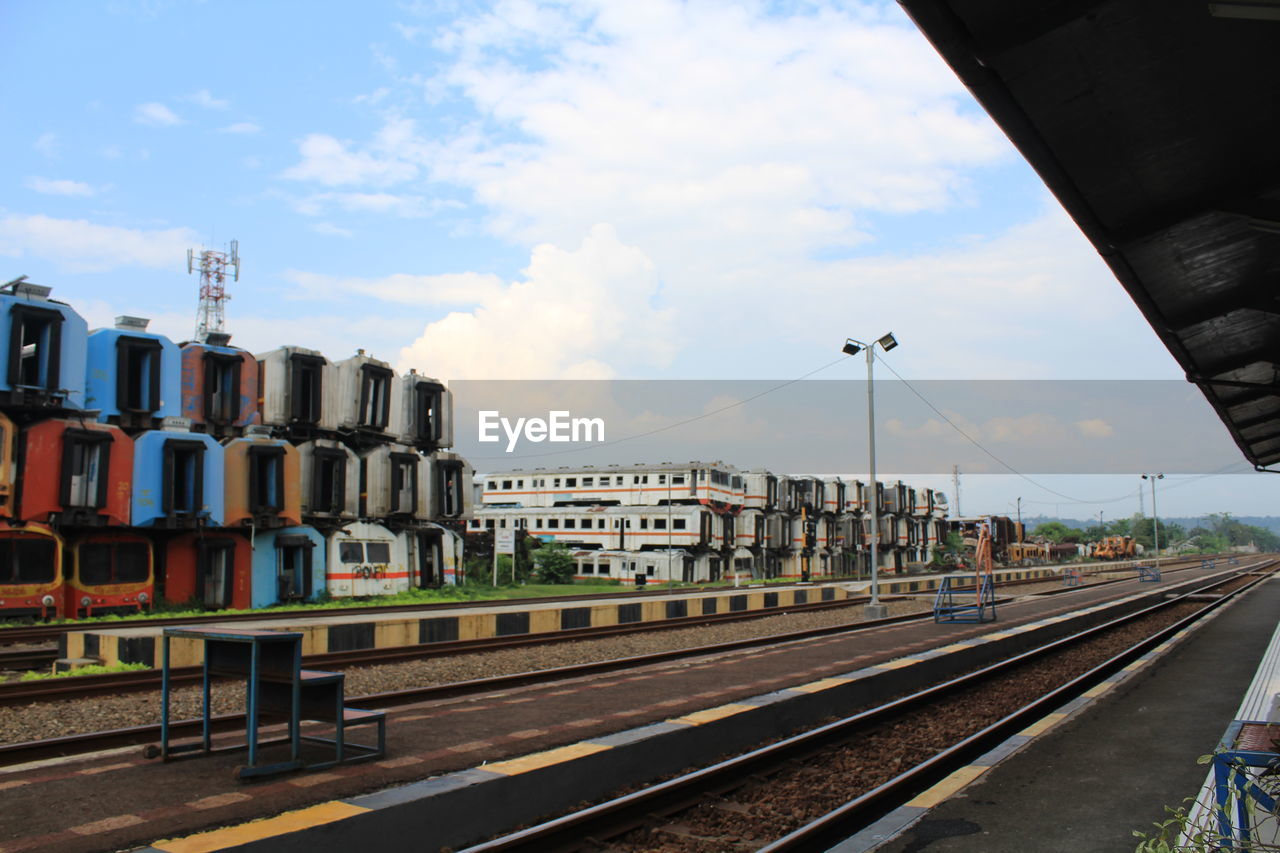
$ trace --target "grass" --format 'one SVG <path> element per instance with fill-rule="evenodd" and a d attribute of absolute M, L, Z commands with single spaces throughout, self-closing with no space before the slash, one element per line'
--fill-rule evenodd
<path fill-rule="evenodd" d="M 366 598 L 325 598 L 316 602 L 298 603 L 246 610 L 229 609 L 210 612 L 192 603 L 162 603 L 148 611 L 126 615 L 114 614 L 75 620 L 56 620 L 49 623 L 82 625 L 113 624 L 156 618 L 190 618 L 207 616 L 215 612 L 220 615 L 261 614 L 288 612 L 309 612 L 339 609 L 355 606 L 385 606 L 513 599 L 603 593 L 616 593 L 627 590 L 615 580 L 566 584 L 533 584 L 493 587 L 485 585 L 468 584 L 430 589 L 411 589 L 395 595 Z M 0 623 L 0 627 L 11 627 L 29 623 L 8 621 Z M 677 587 L 690 585 L 678 583 Z"/>
<path fill-rule="evenodd" d="M 120 663 L 111 665 L 91 665 L 61 672 L 42 672 L 30 671 L 23 673 L 20 680 L 24 682 L 30 681 L 106 674 L 120 672 L 151 669 L 146 664 L 138 663 Z"/>

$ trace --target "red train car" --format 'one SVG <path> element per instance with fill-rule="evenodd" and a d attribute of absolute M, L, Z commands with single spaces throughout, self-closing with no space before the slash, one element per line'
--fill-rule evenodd
<path fill-rule="evenodd" d="M 248 538 L 228 530 L 215 529 L 179 535 L 169 540 L 166 546 L 165 573 L 165 599 L 174 603 L 196 602 L 208 609 L 249 609 L 252 605 L 251 593 L 253 552 Z"/>
<path fill-rule="evenodd" d="M 0 618 L 17 618 L 34 617 L 46 619 L 63 617 L 65 610 L 63 566 L 64 542 L 51 528 L 33 523 L 17 527 L 0 521 Z"/>
<path fill-rule="evenodd" d="M 117 426 L 74 420 L 50 419 L 36 424 L 26 429 L 23 472 L 32 472 L 24 478 L 19 518 L 33 522 L 81 526 L 129 526 L 134 456 L 133 441 Z"/>
<path fill-rule="evenodd" d="M 85 533 L 67 546 L 67 562 L 65 570 L 65 614 L 70 618 L 79 618 L 107 613 L 136 612 L 149 608 L 154 598 L 154 553 L 150 540 L 140 534 L 128 531 L 104 529 Z"/>

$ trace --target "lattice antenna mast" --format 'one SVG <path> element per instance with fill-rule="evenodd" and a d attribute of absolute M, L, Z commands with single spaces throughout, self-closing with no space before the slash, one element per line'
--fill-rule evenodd
<path fill-rule="evenodd" d="M 229 252 L 202 250 L 197 257 L 194 250 L 188 249 L 188 273 L 194 273 L 198 267 L 200 275 L 199 302 L 195 340 L 204 343 L 210 333 L 225 333 L 224 303 L 231 298 L 225 288 L 226 277 L 230 268 L 233 281 L 238 281 L 240 266 L 237 240 L 231 240 Z"/>

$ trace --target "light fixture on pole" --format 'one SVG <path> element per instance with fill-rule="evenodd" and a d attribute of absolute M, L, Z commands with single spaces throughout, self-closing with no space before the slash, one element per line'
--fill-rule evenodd
<path fill-rule="evenodd" d="M 879 543 L 878 516 L 878 485 L 876 479 L 875 454 L 875 429 L 873 375 L 874 349 L 877 343 L 886 353 L 899 345 L 891 332 L 884 335 L 871 345 L 848 337 L 841 351 L 851 356 L 865 350 L 867 367 L 869 473 L 868 498 L 871 514 L 869 551 L 871 570 L 871 601 L 863 612 L 868 619 L 883 618 L 887 616 L 887 607 L 879 602 L 878 585 L 878 547 Z"/>
<path fill-rule="evenodd" d="M 1163 479 L 1165 475 L 1162 473 L 1150 474 L 1144 473 L 1141 475 L 1143 480 L 1150 480 L 1152 497 L 1153 513 L 1153 540 L 1155 552 L 1155 561 L 1157 570 L 1160 564 L 1160 553 L 1158 531 L 1158 511 L 1156 501 L 1156 480 Z"/>

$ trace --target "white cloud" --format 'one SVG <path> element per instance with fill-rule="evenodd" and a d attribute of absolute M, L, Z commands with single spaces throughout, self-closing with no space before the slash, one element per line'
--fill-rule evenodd
<path fill-rule="evenodd" d="M 223 128 L 218 132 L 237 134 L 255 134 L 261 131 L 261 127 L 255 123 L 249 122 L 237 122 Z"/>
<path fill-rule="evenodd" d="M 450 379 L 477 378 L 550 378 L 581 379 L 608 378 L 618 373 L 615 365 L 639 362 L 652 366 L 665 366 L 674 351 L 669 312 L 652 307 L 651 300 L 659 285 L 653 263 L 639 249 L 622 244 L 611 226 L 597 224 L 574 252 L 543 244 L 534 249 L 523 280 L 502 287 L 491 281 L 477 282 L 478 306 L 470 311 L 455 311 L 427 325 L 417 340 L 401 351 L 397 369 L 415 368 L 425 374 Z"/>
<path fill-rule="evenodd" d="M 320 222 L 312 225 L 312 230 L 318 233 L 331 236 L 337 236 L 345 238 L 350 238 L 354 236 L 354 232 L 348 230 L 327 222 Z"/>
<path fill-rule="evenodd" d="M 349 151 L 349 144 L 324 134 L 310 134 L 298 145 L 303 161 L 282 173 L 282 177 L 302 181 L 313 181 L 327 186 L 358 185 L 382 187 L 401 183 L 417 176 L 420 169 L 411 160 L 416 157 L 422 144 L 414 138 L 413 123 L 406 120 L 394 119 L 385 124 L 367 151 Z"/>
<path fill-rule="evenodd" d="M 374 193 L 352 192 L 328 192 L 314 194 L 292 201 L 295 211 L 307 216 L 320 216 L 329 208 L 337 208 L 348 212 L 396 215 L 403 218 L 418 218 L 428 216 L 431 211 L 447 204 L 443 202 L 428 202 L 420 196 L 404 195 L 382 192 Z"/>
<path fill-rule="evenodd" d="M 227 109 L 230 105 L 230 101 L 226 99 L 215 98 L 207 89 L 203 89 L 183 97 L 184 101 L 196 104 L 206 109 L 223 110 Z"/>
<path fill-rule="evenodd" d="M 1114 428 L 1106 420 L 1097 418 L 1078 421 L 1075 425 L 1080 433 L 1084 436 L 1090 438 L 1106 438 L 1114 435 Z"/>
<path fill-rule="evenodd" d="M 160 127 L 182 124 L 183 120 L 163 104 L 156 102 L 149 102 L 136 106 L 134 113 L 135 122 L 146 125 Z"/>
<path fill-rule="evenodd" d="M 141 267 L 182 269 L 188 247 L 199 244 L 197 235 L 189 228 L 147 230 L 99 225 L 83 220 L 58 219 L 42 215 L 14 215 L 0 217 L 0 255 L 15 257 L 33 256 L 50 261 L 62 269 L 81 272 L 99 272 L 122 267 Z"/>
<path fill-rule="evenodd" d="M 386 302 L 427 306 L 458 305 L 477 305 L 495 300 L 505 292 L 505 286 L 498 276 L 476 273 L 425 275 L 396 274 L 376 279 L 352 277 L 338 277 L 289 269 L 283 277 L 297 286 L 299 296 L 309 300 L 328 300 L 354 296 L 374 298 Z"/>
<path fill-rule="evenodd" d="M 86 183 L 65 179 L 47 179 L 36 175 L 28 178 L 25 184 L 28 188 L 43 194 L 67 196 L 93 196 L 96 192 L 95 188 Z"/>
<path fill-rule="evenodd" d="M 33 144 L 33 148 L 44 157 L 48 159 L 53 159 L 57 157 L 61 145 L 55 132 L 47 132 L 40 135 Z"/>

